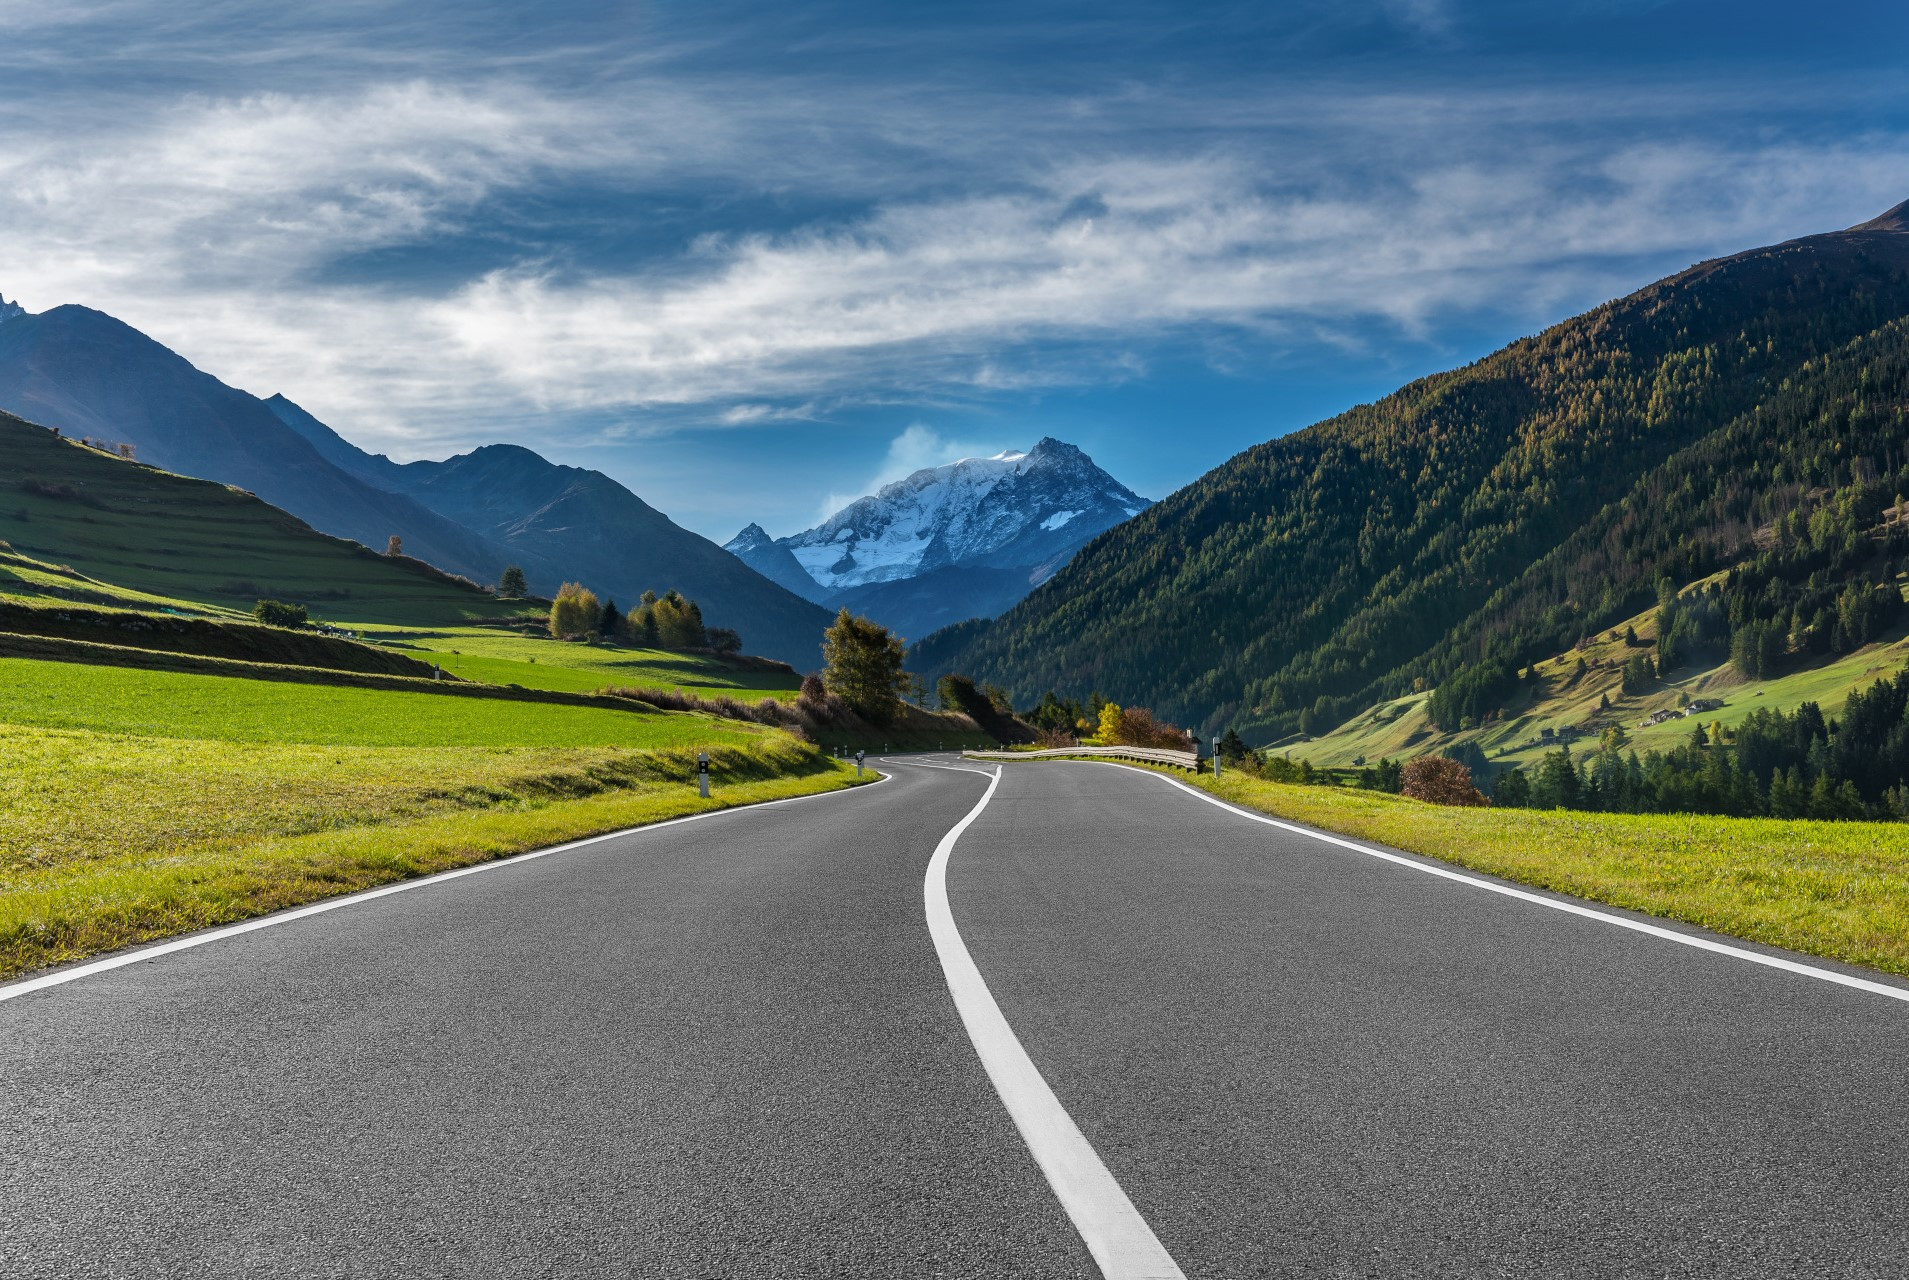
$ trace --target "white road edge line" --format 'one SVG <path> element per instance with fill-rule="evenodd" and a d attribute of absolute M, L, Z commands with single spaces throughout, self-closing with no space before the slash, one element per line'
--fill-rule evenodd
<path fill-rule="evenodd" d="M 980 799 L 968 814 L 941 838 L 926 872 L 924 894 L 929 929 L 950 990 L 966 1030 L 1002 1102 L 1106 1280 L 1184 1280 L 1184 1275 L 1053 1093 L 1005 1019 L 967 949 L 951 914 L 945 877 L 950 856 L 961 835 L 983 812 L 998 787 L 1002 771 L 998 765 Z"/>
<path fill-rule="evenodd" d="M 804 801 L 854 793 L 889 780 L 886 774 L 863 786 L 728 807 L 619 830 L 385 886 L 255 918 L 197 934 L 118 953 L 73 967 L 0 986 L 0 1002 L 169 954 L 399 893 L 430 886 L 496 868 L 514 865 L 606 841 L 727 814 L 740 813 Z"/>
<path fill-rule="evenodd" d="M 1426 863 L 1242 809 L 1170 777 L 1147 770 L 1131 770 L 1146 773 L 1201 800 L 1253 821 L 1334 845 L 1431 875 L 1519 900 L 1706 951 L 1909 1003 L 1909 989 L 1902 988 L 1738 947 L 1512 887 Z M 1108 762 L 1094 762 L 1117 768 L 1128 767 Z"/>

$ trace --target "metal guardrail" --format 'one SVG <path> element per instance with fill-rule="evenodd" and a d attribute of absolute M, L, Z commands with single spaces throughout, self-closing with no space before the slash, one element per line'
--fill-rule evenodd
<path fill-rule="evenodd" d="M 963 750 L 963 758 L 992 761 L 1008 761 L 1030 759 L 1076 757 L 1120 758 L 1184 768 L 1191 772 L 1199 772 L 1201 760 L 1194 752 L 1169 749 L 1120 746 L 1085 746 L 1027 751 L 985 751 Z"/>

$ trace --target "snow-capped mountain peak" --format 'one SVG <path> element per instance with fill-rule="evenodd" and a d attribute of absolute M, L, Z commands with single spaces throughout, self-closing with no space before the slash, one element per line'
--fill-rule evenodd
<path fill-rule="evenodd" d="M 1085 541 L 1150 505 L 1098 467 L 1078 447 L 1047 437 L 1028 450 L 1007 450 L 990 457 L 965 459 L 916 472 L 848 505 L 815 528 L 776 541 L 826 593 L 837 593 L 857 587 L 915 577 L 948 565 L 1026 569 L 1029 588 L 1050 575 Z M 766 534 L 753 524 L 728 544 L 730 550 L 751 561 L 768 554 Z"/>

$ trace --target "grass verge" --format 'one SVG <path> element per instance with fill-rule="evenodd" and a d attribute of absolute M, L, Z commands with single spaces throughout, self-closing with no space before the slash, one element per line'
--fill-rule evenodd
<path fill-rule="evenodd" d="M 713 797 L 697 797 L 692 750 L 442 748 L 427 750 L 159 739 L 9 726 L 0 743 L 0 979 L 153 940 L 596 834 L 704 811 L 854 786 L 854 771 L 781 734 L 712 750 Z"/>
<path fill-rule="evenodd" d="M 1803 953 L 1909 976 L 1909 824 L 1748 819 L 1702 815 L 1647 815 L 1445 807 L 1363 790 L 1283 785 L 1235 774 L 1216 780 L 1203 774 L 1193 783 L 1218 798 L 1281 818 L 1426 856 L 1519 883 L 1604 903 Z"/>

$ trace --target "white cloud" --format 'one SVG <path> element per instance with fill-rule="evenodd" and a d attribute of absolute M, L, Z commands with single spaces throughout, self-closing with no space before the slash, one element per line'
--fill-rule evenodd
<path fill-rule="evenodd" d="M 1583 93 L 1425 97 L 1319 107 L 1312 92 L 1203 112 L 1211 103 L 1086 104 L 1065 122 L 1025 119 L 1025 103 L 980 103 L 962 120 L 934 102 L 826 96 L 797 87 L 778 99 L 658 79 L 605 98 L 555 96 L 510 82 L 456 85 L 416 79 L 357 90 L 178 100 L 137 119 L 0 116 L 0 290 L 36 309 L 73 300 L 117 313 L 223 378 L 263 394 L 280 389 L 364 442 L 408 456 L 508 432 L 535 444 L 538 423 L 613 412 L 741 426 L 816 418 L 824 405 L 933 399 L 1130 377 L 1148 341 L 1222 329 L 1258 341 L 1379 321 L 1414 331 L 1451 312 L 1488 307 L 1538 322 L 1640 282 L 1638 262 L 1682 261 L 1852 222 L 1899 201 L 1909 142 L 1884 133 L 1825 146 L 1769 141 L 1732 147 L 1633 126 L 1628 138 L 1532 144 L 1519 121 L 1598 109 Z M 709 233 L 671 251 L 581 266 L 536 236 L 488 244 L 493 263 L 412 283 L 337 269 L 364 255 L 491 233 L 493 207 L 571 185 L 630 192 L 700 185 L 831 197 L 797 225 Z M 1114 117 L 1131 108 L 1178 124 L 1168 144 L 1135 140 Z M 915 181 L 917 166 L 949 180 Z"/>
<path fill-rule="evenodd" d="M 815 516 L 815 523 L 820 524 L 859 498 L 873 494 L 885 486 L 919 471 L 970 457 L 987 456 L 1000 452 L 1004 446 L 981 444 L 948 439 L 928 425 L 918 422 L 911 424 L 891 439 L 882 463 L 859 492 L 846 494 L 831 493 L 820 503 Z"/>

